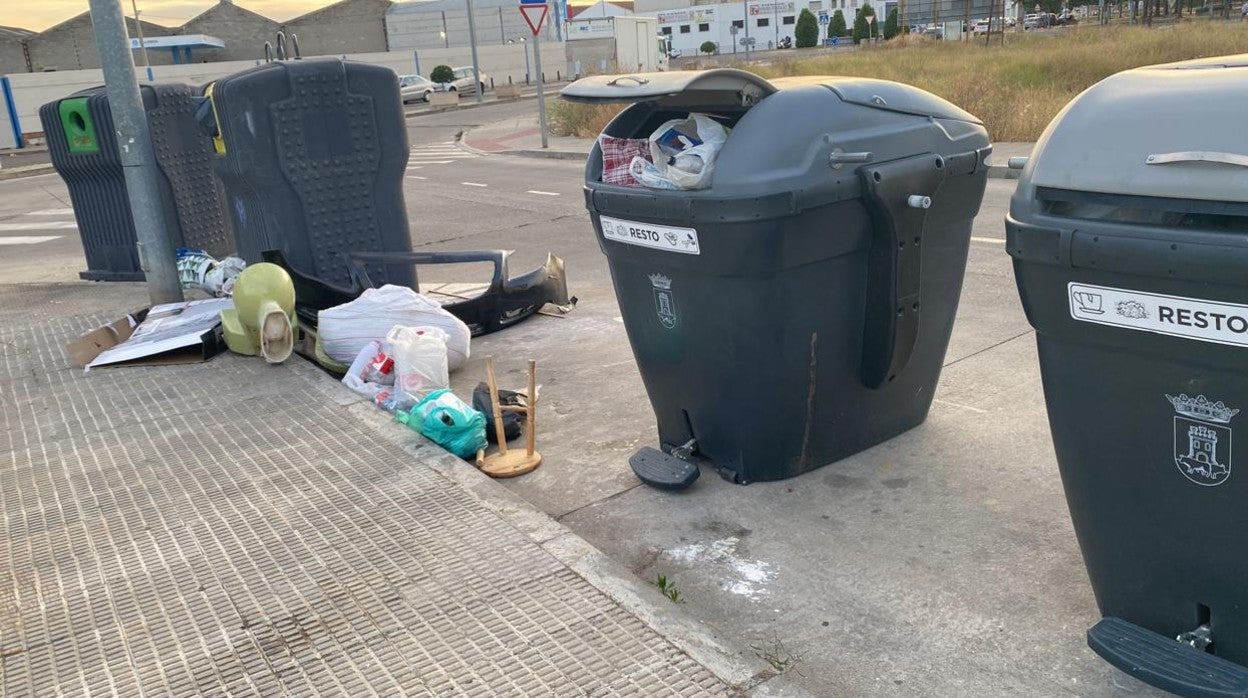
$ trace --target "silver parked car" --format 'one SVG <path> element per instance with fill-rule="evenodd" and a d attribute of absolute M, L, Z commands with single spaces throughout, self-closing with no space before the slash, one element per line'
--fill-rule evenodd
<path fill-rule="evenodd" d="M 404 75 L 399 77 L 399 85 L 403 104 L 415 101 L 428 101 L 429 95 L 438 89 L 438 85 L 419 75 Z"/>
<path fill-rule="evenodd" d="M 451 83 L 447 89 L 453 91 L 470 94 L 475 93 L 477 86 L 473 78 L 473 68 L 470 66 L 453 68 L 456 80 Z M 488 88 L 490 79 L 485 72 L 479 72 L 481 93 L 484 93 Z"/>

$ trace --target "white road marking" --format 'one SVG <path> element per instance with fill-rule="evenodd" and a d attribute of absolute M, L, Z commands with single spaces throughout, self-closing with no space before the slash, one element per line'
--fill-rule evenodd
<path fill-rule="evenodd" d="M 62 208 L 60 209 L 49 209 L 29 212 L 23 215 L 32 216 L 48 216 L 73 215 L 73 208 Z"/>
<path fill-rule="evenodd" d="M 427 180 L 427 177 L 415 175 L 408 175 L 407 177 L 408 179 L 423 180 Z"/>
<path fill-rule="evenodd" d="M 972 236 L 970 239 L 971 241 L 978 242 L 996 244 L 1005 244 L 1007 240 L 1001 239 L 978 237 Z"/>
<path fill-rule="evenodd" d="M 484 183 L 468 182 L 461 182 L 461 184 L 465 186 L 476 187 L 486 187 L 489 185 Z"/>
<path fill-rule="evenodd" d="M 424 160 L 419 161 L 415 161 L 420 165 L 430 165 L 449 164 L 453 162 L 453 160 L 434 160 L 430 161 Z"/>
<path fill-rule="evenodd" d="M 59 221 L 50 221 L 39 223 L 0 223 L 0 231 L 41 230 L 52 230 L 77 229 L 77 222 Z"/>
<path fill-rule="evenodd" d="M 21 245 L 36 244 L 61 238 L 62 236 L 15 236 L 11 237 L 0 237 L 0 246 L 11 245 Z"/>
<path fill-rule="evenodd" d="M 560 196 L 560 194 L 555 192 L 542 191 L 538 190 L 528 190 L 526 193 L 545 196 Z"/>

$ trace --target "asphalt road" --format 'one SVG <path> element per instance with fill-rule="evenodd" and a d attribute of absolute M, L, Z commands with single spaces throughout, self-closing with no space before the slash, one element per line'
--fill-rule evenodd
<path fill-rule="evenodd" d="M 1032 333 L 1018 303 L 1001 223 L 1015 182 L 992 179 L 974 230 L 965 286 L 937 400 L 927 423 L 881 446 L 791 480 L 739 487 L 707 474 L 689 491 L 675 495 L 640 486 L 626 465 L 632 451 L 655 442 L 654 421 L 619 316 L 607 268 L 583 207 L 580 163 L 471 154 L 455 147 L 455 135 L 463 129 L 532 111 L 532 101 L 430 115 L 408 121 L 413 156 L 404 183 L 414 246 L 426 250 L 514 249 L 512 274 L 528 271 L 552 251 L 566 259 L 570 290 L 581 301 L 567 317 L 541 317 L 473 342 L 473 359 L 451 379 L 462 396 L 484 378 L 483 358 L 494 355 L 503 388 L 521 385 L 524 360 L 536 358 L 541 389 L 538 448 L 546 458 L 540 470 L 505 484 L 649 581 L 662 573 L 678 583 L 687 611 L 764 654 L 799 659 L 797 681 L 816 695 L 1154 695 L 1151 691 L 1107 666 L 1086 649 L 1083 634 L 1099 617 L 1072 531 L 1049 439 Z M 9 281 L 72 281 L 83 264 L 64 186 L 55 175 L 0 182 L 0 278 Z M 486 270 L 440 267 L 422 272 L 422 281 L 481 281 Z"/>

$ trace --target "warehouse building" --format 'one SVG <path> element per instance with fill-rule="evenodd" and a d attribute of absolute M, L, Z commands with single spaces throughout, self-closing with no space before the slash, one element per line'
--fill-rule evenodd
<path fill-rule="evenodd" d="M 465 0 L 421 0 L 413 2 L 394 3 L 387 13 L 385 22 L 390 50 L 404 50 L 465 47 L 469 45 L 468 17 Z M 476 39 L 479 45 L 504 44 L 522 39 L 531 40 L 533 35 L 517 8 L 517 0 L 473 0 Z M 549 14 L 543 26 L 543 41 L 561 41 L 562 28 L 555 17 L 562 3 L 551 2 Z"/>

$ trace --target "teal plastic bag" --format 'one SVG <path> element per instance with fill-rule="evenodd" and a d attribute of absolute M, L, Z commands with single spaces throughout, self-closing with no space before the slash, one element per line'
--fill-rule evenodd
<path fill-rule="evenodd" d="M 487 445 L 485 416 L 460 399 L 448 389 L 440 389 L 429 394 L 408 411 L 396 411 L 395 419 L 461 458 L 470 458 Z"/>

